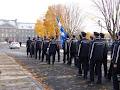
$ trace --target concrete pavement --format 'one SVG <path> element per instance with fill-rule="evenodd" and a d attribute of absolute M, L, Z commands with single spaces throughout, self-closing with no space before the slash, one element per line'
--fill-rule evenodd
<path fill-rule="evenodd" d="M 34 80 L 33 79 L 31 75 L 19 65 L 17 64 L 15 60 L 11 57 L 10 57 L 3 53 L 0 53 L 0 73 L 1 71 L 0 78 L 0 90 L 43 90 L 43 87 L 40 85 Z"/>

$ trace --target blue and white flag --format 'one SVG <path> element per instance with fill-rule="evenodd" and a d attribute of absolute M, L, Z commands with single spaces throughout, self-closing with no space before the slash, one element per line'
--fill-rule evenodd
<path fill-rule="evenodd" d="M 60 38 L 62 46 L 63 46 L 63 44 L 67 37 L 67 34 L 64 29 L 60 21 L 59 17 L 57 17 L 57 21 L 60 31 Z"/>

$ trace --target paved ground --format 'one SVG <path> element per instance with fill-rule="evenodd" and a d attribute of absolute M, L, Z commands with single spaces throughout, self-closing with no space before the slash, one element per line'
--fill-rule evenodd
<path fill-rule="evenodd" d="M 112 83 L 107 81 L 107 80 L 103 78 L 103 84 L 101 85 L 96 85 L 96 84 L 93 86 L 89 86 L 87 82 L 88 81 L 82 80 L 84 79 L 80 77 L 76 77 L 77 71 L 77 69 L 73 66 L 69 66 L 62 63 L 62 58 L 59 64 L 57 61 L 57 59 L 55 64 L 54 66 L 52 65 L 47 65 L 44 61 L 43 64 L 40 60 L 36 60 L 33 58 L 28 58 L 26 55 L 26 49 L 22 47 L 22 48 L 14 50 L 11 50 L 5 47 L 5 48 L 0 51 L 4 52 L 3 51 L 14 58 L 17 62 L 30 72 L 31 72 L 36 79 L 37 80 L 41 82 L 41 83 L 46 85 L 49 87 L 46 87 L 55 90 L 112 90 Z M 61 57 L 62 57 L 62 53 L 61 52 Z"/>
<path fill-rule="evenodd" d="M 88 85 L 87 81 L 82 78 L 83 77 L 78 77 L 76 76 L 77 72 L 77 69 L 73 66 L 69 67 L 71 66 L 66 65 L 61 62 L 60 63 L 56 62 L 54 66 L 52 65 L 48 65 L 44 62 L 40 62 L 40 60 L 36 60 L 33 58 L 27 58 L 26 56 L 20 57 L 22 56 L 13 56 L 17 61 L 21 63 L 21 65 L 25 67 L 28 70 L 34 75 L 38 77 L 35 77 L 39 79 L 44 83 L 50 87 L 55 90 L 112 90 L 112 86 L 111 82 L 109 82 L 103 78 L 103 84 L 101 85 L 96 85 L 96 84 L 93 86 L 92 87 Z"/>
<path fill-rule="evenodd" d="M 38 84 L 35 80 L 33 80 L 31 76 L 27 71 L 23 70 L 23 68 L 19 65 L 17 64 L 15 60 L 11 57 L 7 56 L 7 55 L 2 53 L 1 55 L 0 53 L 0 72 L 1 70 L 0 79 L 0 90 L 43 90 L 42 86 Z"/>

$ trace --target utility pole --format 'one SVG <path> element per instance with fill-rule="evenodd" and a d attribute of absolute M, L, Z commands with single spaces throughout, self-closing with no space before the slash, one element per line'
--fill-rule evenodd
<path fill-rule="evenodd" d="M 100 33 L 102 33 L 102 24 L 100 20 L 98 20 L 98 24 L 99 24 L 101 31 L 100 29 Z"/>

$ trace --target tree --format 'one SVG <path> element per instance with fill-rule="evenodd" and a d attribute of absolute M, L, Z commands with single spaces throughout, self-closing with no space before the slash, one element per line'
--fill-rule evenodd
<path fill-rule="evenodd" d="M 43 32 L 41 31 L 43 28 L 44 32 L 44 35 L 47 35 L 49 37 L 53 36 L 55 37 L 60 35 L 60 31 L 57 23 L 56 17 L 59 17 L 60 18 L 60 22 L 61 22 L 66 32 L 70 34 L 70 35 L 75 34 L 79 34 L 80 31 L 82 26 L 82 19 L 81 14 L 80 10 L 81 11 L 77 5 L 65 6 L 58 4 L 60 5 L 55 5 L 49 6 L 47 11 L 45 15 L 45 19 L 44 17 L 43 22 L 38 21 L 38 25 L 36 22 L 36 27 L 38 28 L 37 31 L 38 29 L 37 33 L 39 32 L 41 34 L 40 32 Z"/>
<path fill-rule="evenodd" d="M 64 21 L 65 19 L 64 24 L 65 29 L 70 35 L 75 34 L 79 34 L 79 33 L 83 28 L 82 24 L 83 22 L 83 18 L 81 12 L 81 10 L 78 5 L 74 4 L 73 5 L 67 6 L 65 8 L 65 12 L 63 13 L 65 13 L 63 17 Z"/>
<path fill-rule="evenodd" d="M 45 26 L 44 28 L 43 21 L 39 20 L 38 19 L 35 25 L 35 31 L 38 36 L 42 37 L 46 35 Z"/>
<path fill-rule="evenodd" d="M 104 26 L 101 24 L 99 25 L 108 31 L 112 38 L 113 39 L 117 38 L 116 37 L 115 35 L 117 35 L 115 33 L 119 31 L 120 31 L 120 0 L 93 0 L 94 3 L 101 13 L 103 17 L 101 18 L 100 18 L 105 24 L 105 26 Z"/>

